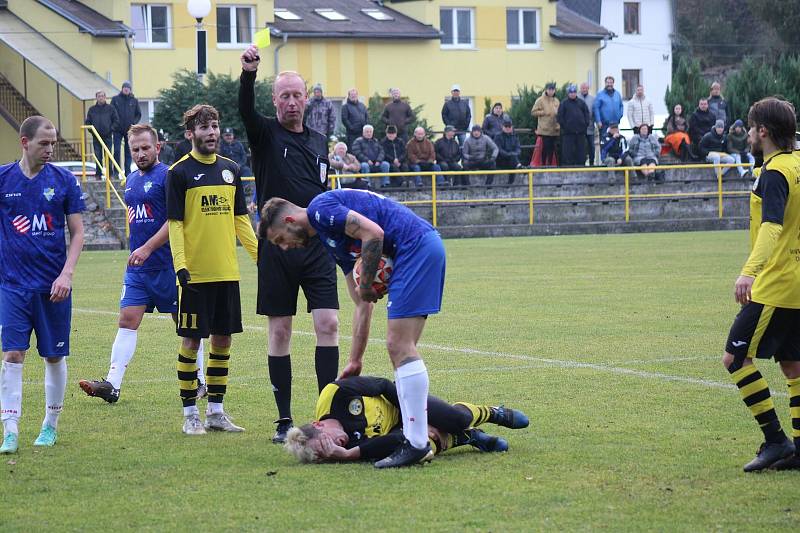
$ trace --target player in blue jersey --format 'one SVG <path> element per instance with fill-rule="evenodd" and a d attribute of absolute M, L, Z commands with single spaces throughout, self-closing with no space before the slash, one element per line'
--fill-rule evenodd
<path fill-rule="evenodd" d="M 301 208 L 284 199 L 272 198 L 264 206 L 259 233 L 261 237 L 284 249 L 306 247 L 314 236 L 318 237 L 346 275 L 348 290 L 356 306 L 353 322 L 353 343 L 348 364 L 340 377 L 359 375 L 368 337 L 373 304 L 380 297 L 372 287 L 381 255 L 392 257 L 395 264 L 388 288 L 388 312 L 387 349 L 395 370 L 395 379 L 402 413 L 404 441 L 390 456 L 375 463 L 378 468 L 405 466 L 433 458 L 428 442 L 426 401 L 428 394 L 428 372 L 416 347 L 427 317 L 440 311 L 445 275 L 445 250 L 438 232 L 427 222 L 399 203 L 380 195 L 364 190 L 341 189 L 323 193 L 315 197 L 306 208 Z M 352 273 L 355 262 L 359 254 L 362 259 L 361 279 L 357 288 Z"/>
<path fill-rule="evenodd" d="M 172 314 L 173 320 L 177 321 L 177 290 L 171 252 L 168 241 L 168 226 L 166 216 L 166 192 L 165 185 L 168 167 L 158 160 L 160 146 L 157 139 L 157 132 L 150 125 L 136 124 L 128 130 L 128 144 L 138 169 L 128 176 L 125 183 L 124 198 L 127 209 L 130 232 L 129 245 L 131 252 L 129 256 L 120 299 L 119 329 L 112 347 L 109 371 L 105 380 L 80 380 L 79 385 L 87 395 L 100 398 L 109 403 L 115 403 L 119 398 L 120 390 L 125 371 L 135 352 L 139 327 L 146 312 L 151 312 L 157 308 L 159 312 Z M 198 355 L 198 397 L 206 396 L 206 389 L 203 375 L 202 343 Z"/>
<path fill-rule="evenodd" d="M 85 208 L 80 187 L 71 172 L 49 164 L 58 137 L 51 121 L 41 116 L 32 116 L 23 121 L 19 132 L 22 149 L 21 161 L 0 166 L 0 322 L 2 326 L 2 342 L 3 360 L 0 376 L 0 411 L 3 424 L 3 442 L 0 453 L 15 453 L 18 447 L 18 422 L 21 415 L 23 362 L 30 345 L 31 331 L 36 333 L 38 354 L 45 359 L 45 418 L 34 446 L 52 446 L 56 442 L 59 415 L 62 411 L 67 377 L 66 357 L 69 353 L 72 276 L 85 240 L 81 213 Z M 70 239 L 69 248 L 65 243 L 65 228 L 69 229 Z"/>

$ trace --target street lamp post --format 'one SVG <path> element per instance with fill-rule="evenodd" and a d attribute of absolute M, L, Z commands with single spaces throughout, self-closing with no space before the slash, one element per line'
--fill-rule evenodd
<path fill-rule="evenodd" d="M 196 27 L 197 62 L 196 69 L 198 78 L 200 81 L 207 72 L 206 39 L 206 32 L 203 26 L 203 19 L 209 15 L 211 8 L 211 4 L 210 0 L 188 0 L 187 5 L 187 9 L 190 15 L 197 20 Z"/>

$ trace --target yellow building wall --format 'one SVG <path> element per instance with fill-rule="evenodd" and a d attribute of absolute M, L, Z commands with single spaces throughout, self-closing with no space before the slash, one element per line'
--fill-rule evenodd
<path fill-rule="evenodd" d="M 0 71 L 20 93 L 24 93 L 24 85 L 25 85 L 23 65 L 23 58 L 4 43 L 0 42 Z"/>
<path fill-rule="evenodd" d="M 19 139 L 18 131 L 14 130 L 5 120 L 0 119 L 0 162 L 5 163 L 20 159 L 21 151 L 22 151 Z"/>

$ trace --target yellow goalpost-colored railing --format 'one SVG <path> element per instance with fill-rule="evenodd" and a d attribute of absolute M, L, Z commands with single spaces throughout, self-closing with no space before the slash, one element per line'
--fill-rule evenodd
<path fill-rule="evenodd" d="M 632 199 L 684 198 L 709 196 L 710 192 L 631 193 L 630 172 L 650 168 L 641 166 L 623 167 L 593 167 L 555 168 L 556 167 L 484 171 L 435 171 L 380 173 L 357 173 L 340 175 L 330 174 L 331 188 L 337 188 L 337 180 L 354 178 L 379 179 L 386 177 L 405 177 L 426 176 L 431 178 L 430 192 L 431 196 L 430 200 L 415 200 L 400 202 L 406 205 L 423 205 L 430 204 L 432 209 L 432 226 L 438 226 L 438 206 L 452 204 L 519 203 L 527 202 L 529 214 L 529 225 L 534 225 L 534 216 L 535 202 L 546 202 L 570 200 L 624 200 L 625 210 L 625 222 L 630 222 L 630 203 Z M 528 194 L 524 197 L 479 198 L 461 199 L 438 199 L 437 194 L 436 176 L 503 175 L 528 175 Z M 622 194 L 563 196 L 534 196 L 534 175 L 539 174 L 552 174 L 582 172 L 614 172 L 621 170 L 624 174 L 624 188 Z M 680 169 L 703 169 L 714 170 L 717 181 L 718 218 L 723 218 L 723 202 L 725 197 L 749 195 L 749 190 L 725 191 L 723 187 L 723 175 L 726 169 L 736 167 L 748 168 L 749 163 L 731 164 L 698 164 L 665 165 L 656 168 L 660 171 Z M 242 181 L 255 181 L 250 176 Z"/>
<path fill-rule="evenodd" d="M 95 128 L 91 125 L 82 125 L 81 129 L 87 131 L 92 138 L 97 141 L 101 147 L 103 160 L 102 162 L 97 158 L 97 154 L 88 154 L 86 134 L 82 134 L 81 139 L 82 183 L 87 181 L 86 163 L 89 156 L 94 160 L 96 167 L 96 172 L 101 171 L 106 185 L 105 192 L 105 208 L 111 208 L 112 201 L 111 198 L 113 193 L 120 205 L 125 211 L 125 227 L 126 239 L 129 235 L 129 226 L 127 208 L 123 197 L 121 196 L 112 182 L 111 176 L 112 164 L 121 178 L 120 182 L 123 186 L 126 174 L 115 159 L 112 153 Z"/>

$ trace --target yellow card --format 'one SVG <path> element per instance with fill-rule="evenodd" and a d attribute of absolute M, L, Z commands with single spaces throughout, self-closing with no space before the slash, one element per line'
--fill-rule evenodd
<path fill-rule="evenodd" d="M 269 47 L 270 43 L 270 35 L 269 28 L 265 28 L 255 33 L 254 38 L 254 44 L 259 48 L 265 48 Z"/>

